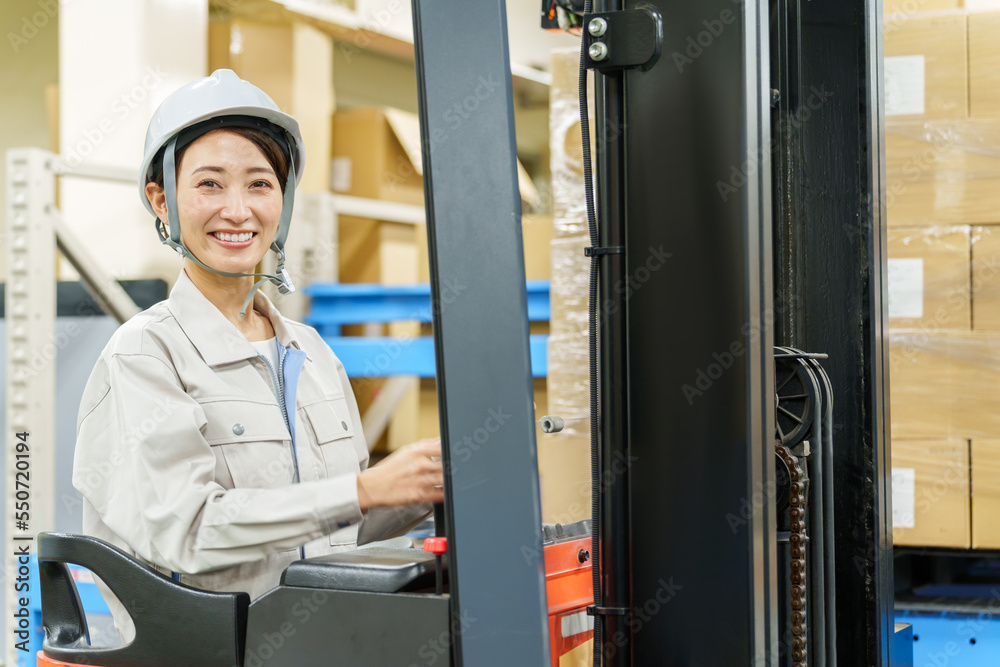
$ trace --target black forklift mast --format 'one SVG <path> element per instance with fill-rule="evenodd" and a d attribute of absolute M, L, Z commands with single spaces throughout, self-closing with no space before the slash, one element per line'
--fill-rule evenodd
<path fill-rule="evenodd" d="M 894 664 L 888 438 L 885 257 L 881 66 L 881 6 L 878 2 L 810 3 L 799 0 L 670 2 L 595 0 L 593 14 L 557 23 L 545 17 L 579 9 L 556 0 L 542 3 L 543 25 L 583 32 L 584 45 L 603 42 L 586 56 L 594 71 L 597 209 L 600 245 L 624 243 L 625 253 L 601 257 L 601 307 L 615 281 L 643 278 L 624 303 L 597 314 L 600 332 L 598 493 L 602 603 L 625 614 L 601 614 L 604 665 L 791 665 L 792 640 L 782 622 L 784 572 L 777 569 L 774 450 L 776 401 L 774 345 L 820 352 L 832 383 L 833 464 L 827 472 L 835 481 L 828 595 L 836 601 L 831 659 L 843 666 Z M 655 67 L 602 67 L 641 38 L 614 32 L 617 18 L 641 9 L 662 15 L 661 57 Z M 607 457 L 617 450 L 634 462 L 625 475 L 608 477 Z M 654 250 L 671 257 L 653 273 L 645 264 Z M 594 16 L 603 16 L 609 25 L 590 27 Z M 623 325 L 612 314 L 626 313 Z M 819 654 L 810 663 L 827 664 Z"/>

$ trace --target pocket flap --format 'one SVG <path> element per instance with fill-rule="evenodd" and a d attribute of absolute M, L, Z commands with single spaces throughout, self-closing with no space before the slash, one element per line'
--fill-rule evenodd
<path fill-rule="evenodd" d="M 316 436 L 318 443 L 322 443 L 353 436 L 355 431 L 345 396 L 311 403 L 303 408 Z"/>
<path fill-rule="evenodd" d="M 281 441 L 291 439 L 279 407 L 275 404 L 268 404 L 238 399 L 231 400 L 214 400 L 201 404 L 207 419 L 203 432 L 210 445 L 262 441 Z"/>

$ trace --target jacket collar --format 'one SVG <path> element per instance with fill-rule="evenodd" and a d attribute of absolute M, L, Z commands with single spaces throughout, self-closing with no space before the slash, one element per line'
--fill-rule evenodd
<path fill-rule="evenodd" d="M 182 268 L 179 277 L 170 292 L 167 305 L 182 329 L 210 367 L 257 357 L 256 350 L 239 330 L 207 299 Z M 285 320 L 263 292 L 259 289 L 254 296 L 253 308 L 267 315 L 281 346 L 301 349 L 299 342 L 292 333 Z"/>

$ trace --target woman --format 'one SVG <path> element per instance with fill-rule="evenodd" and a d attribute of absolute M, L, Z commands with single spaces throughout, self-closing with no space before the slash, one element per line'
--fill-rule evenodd
<path fill-rule="evenodd" d="M 318 556 L 397 534 L 426 516 L 430 503 L 442 501 L 441 442 L 429 439 L 403 448 L 371 469 L 357 406 L 341 363 L 312 327 L 284 319 L 258 287 L 269 279 L 284 292 L 294 289 L 282 264 L 297 177 L 302 173 L 303 147 L 296 120 L 282 113 L 263 92 L 226 69 L 177 90 L 156 110 L 147 135 L 139 188 L 146 206 L 154 214 L 160 239 L 184 257 L 183 267 L 168 299 L 130 319 L 113 335 L 89 379 L 80 407 L 73 482 L 84 498 L 83 531 L 110 542 L 185 584 L 216 591 L 247 591 L 254 599 L 278 584 L 282 570 L 295 559 Z M 135 633 L 126 613 L 130 601 L 113 599 L 101 586 L 125 642 Z M 278 254 L 278 273 L 255 282 L 254 268 L 270 248 Z"/>

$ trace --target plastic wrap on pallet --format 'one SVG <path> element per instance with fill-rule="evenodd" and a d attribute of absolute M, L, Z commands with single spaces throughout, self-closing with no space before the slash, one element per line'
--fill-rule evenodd
<path fill-rule="evenodd" d="M 924 227 L 892 228 L 888 230 L 888 291 L 890 326 L 896 328 L 914 328 L 934 330 L 971 330 L 970 236 L 971 228 L 967 226 L 933 226 Z"/>
<path fill-rule="evenodd" d="M 934 224 L 989 224 L 997 222 L 1000 217 L 1000 119 L 966 119 L 962 120 L 910 121 L 886 121 L 886 200 L 889 226 L 904 226 Z"/>
<path fill-rule="evenodd" d="M 586 332 L 574 334 L 550 335 L 548 345 L 548 375 L 549 413 L 563 417 L 565 423 L 564 432 L 576 434 L 589 434 L 589 391 L 588 338 Z"/>
<path fill-rule="evenodd" d="M 585 249 L 591 244 L 586 236 L 578 235 L 553 239 L 551 247 L 552 275 L 551 282 L 551 314 L 550 331 L 552 335 L 586 333 L 589 319 L 589 276 L 591 259 L 584 255 Z"/>
<path fill-rule="evenodd" d="M 586 234 L 588 230 L 583 175 L 582 147 L 579 102 L 579 48 L 553 49 L 551 62 L 552 82 L 550 88 L 550 148 L 552 203 L 554 219 L 554 232 L 556 237 Z M 591 88 L 589 100 L 591 124 L 593 129 L 593 93 Z"/>
<path fill-rule="evenodd" d="M 928 330 L 892 330 L 890 334 L 890 366 L 891 428 L 893 438 L 927 438 L 950 437 L 969 438 L 1000 437 L 1000 333 L 982 332 L 936 332 Z"/>
<path fill-rule="evenodd" d="M 552 246 L 551 314 L 548 365 L 548 381 L 550 412 L 567 419 L 566 432 L 586 435 L 589 431 L 589 364 L 588 360 L 589 284 L 590 259 L 584 256 L 584 248 L 590 244 L 587 237 L 578 235 L 553 239 Z"/>
<path fill-rule="evenodd" d="M 589 244 L 583 173 L 581 132 L 578 94 L 579 48 L 552 50 L 552 84 L 550 88 L 550 136 L 554 238 L 552 242 L 551 316 L 550 327 L 548 380 L 550 412 L 566 419 L 565 433 L 576 436 L 589 435 L 588 299 L 590 260 L 583 253 Z"/>

